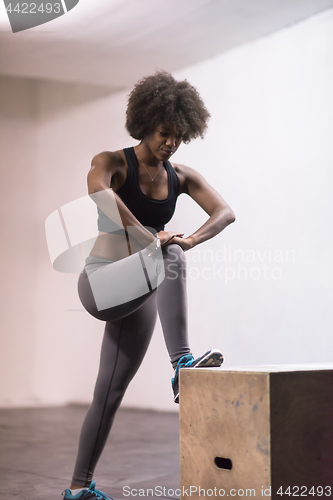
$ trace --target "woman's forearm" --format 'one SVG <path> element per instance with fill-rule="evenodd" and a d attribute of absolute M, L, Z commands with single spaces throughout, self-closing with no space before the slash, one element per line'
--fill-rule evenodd
<path fill-rule="evenodd" d="M 222 210 L 216 210 L 209 218 L 200 228 L 187 238 L 191 243 L 191 248 L 203 242 L 212 238 L 218 234 L 230 224 L 235 221 L 235 215 L 231 208 L 229 207 Z"/>

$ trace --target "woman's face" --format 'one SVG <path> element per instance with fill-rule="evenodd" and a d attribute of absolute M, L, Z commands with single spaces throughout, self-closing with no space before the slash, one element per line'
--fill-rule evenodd
<path fill-rule="evenodd" d="M 173 125 L 169 124 L 161 124 L 150 134 L 143 140 L 157 159 L 162 161 L 166 161 L 176 152 L 180 145 L 182 141 L 182 135 L 181 130 Z"/>

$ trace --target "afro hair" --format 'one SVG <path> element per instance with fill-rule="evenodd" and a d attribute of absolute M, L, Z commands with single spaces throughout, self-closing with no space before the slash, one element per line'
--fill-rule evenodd
<path fill-rule="evenodd" d="M 129 133 L 134 139 L 141 140 L 156 129 L 156 127 L 162 124 L 172 124 L 180 129 L 182 134 L 182 141 L 187 144 L 193 139 L 200 136 L 202 138 L 207 127 L 207 122 L 210 116 L 197 90 L 185 80 L 183 81 L 176 81 L 171 74 L 164 71 L 159 71 L 152 75 L 141 79 L 134 87 L 129 95 L 128 104 L 126 115 L 126 128 Z"/>

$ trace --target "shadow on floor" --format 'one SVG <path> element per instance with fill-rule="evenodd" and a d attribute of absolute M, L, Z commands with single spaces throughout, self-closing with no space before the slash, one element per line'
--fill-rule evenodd
<path fill-rule="evenodd" d="M 1 444 L 0 461 L 0 500 L 62 500 L 61 492 L 69 486 L 77 449 L 79 434 L 87 407 L 70 405 L 65 407 L 24 409 L 0 409 L 0 440 Z M 179 466 L 179 453 L 178 414 L 143 410 L 119 409 L 108 442 L 95 472 L 96 487 L 108 494 L 115 500 L 139 498 L 177 498 L 175 491 L 180 487 Z"/>

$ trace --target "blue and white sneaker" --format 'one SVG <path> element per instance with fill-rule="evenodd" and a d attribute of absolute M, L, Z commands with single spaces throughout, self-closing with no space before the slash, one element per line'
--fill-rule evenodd
<path fill-rule="evenodd" d="M 218 350 L 213 349 L 208 351 L 202 356 L 196 359 L 191 355 L 185 355 L 180 358 L 178 362 L 176 367 L 175 374 L 171 381 L 174 394 L 174 402 L 179 404 L 179 371 L 181 368 L 202 367 L 219 367 L 223 362 L 223 357 L 222 353 Z"/>
<path fill-rule="evenodd" d="M 112 500 L 112 498 L 106 494 L 101 491 L 97 490 L 96 487 L 95 481 L 92 481 L 88 489 L 81 490 L 78 494 L 74 495 L 72 493 L 70 489 L 66 489 L 63 493 L 63 496 L 64 500 Z"/>

